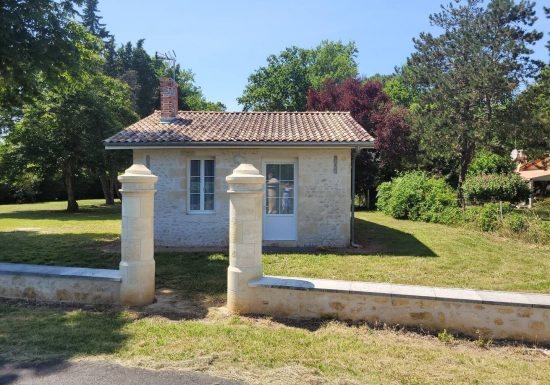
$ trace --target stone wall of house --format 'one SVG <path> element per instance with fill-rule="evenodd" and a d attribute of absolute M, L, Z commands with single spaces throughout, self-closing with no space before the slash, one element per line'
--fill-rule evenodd
<path fill-rule="evenodd" d="M 280 160 L 297 160 L 297 184 L 298 208 L 297 215 L 298 227 L 297 246 L 344 246 L 349 244 L 350 229 L 351 179 L 351 150 L 338 148 L 292 148 L 270 149 L 253 148 L 233 149 L 185 149 L 168 148 L 164 149 L 144 149 L 134 150 L 134 163 L 144 164 L 159 178 L 155 200 L 155 241 L 157 246 L 199 247 L 204 246 L 228 246 L 229 213 L 226 177 L 241 163 L 250 163 L 263 173 L 263 161 Z M 187 208 L 187 178 L 189 160 L 198 158 L 215 159 L 215 213 L 188 213 Z"/>

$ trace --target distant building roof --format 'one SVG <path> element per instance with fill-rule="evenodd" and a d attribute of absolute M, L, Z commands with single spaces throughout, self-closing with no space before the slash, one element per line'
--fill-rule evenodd
<path fill-rule="evenodd" d="M 169 122 L 161 122 L 160 111 L 155 111 L 153 114 L 135 123 L 104 141 L 106 148 L 149 146 L 184 146 L 217 145 L 223 146 L 256 145 L 260 146 L 293 145 L 301 145 L 308 146 L 323 145 L 372 147 L 374 139 L 360 124 L 355 121 L 349 112 L 211 112 L 179 111 L 176 118 Z"/>
<path fill-rule="evenodd" d="M 519 166 L 519 171 L 536 170 L 546 170 L 550 169 L 550 156 L 544 158 L 531 161 L 523 163 Z"/>
<path fill-rule="evenodd" d="M 532 180 L 543 181 L 550 181 L 550 156 L 544 158 L 531 161 L 519 165 L 517 171 L 523 179 L 528 181 Z"/>

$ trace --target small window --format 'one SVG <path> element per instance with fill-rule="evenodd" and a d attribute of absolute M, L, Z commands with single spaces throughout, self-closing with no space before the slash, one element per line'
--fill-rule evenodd
<path fill-rule="evenodd" d="M 215 178 L 214 171 L 215 168 L 213 159 L 192 159 L 189 164 L 188 205 L 190 212 L 206 212 L 214 210 Z"/>

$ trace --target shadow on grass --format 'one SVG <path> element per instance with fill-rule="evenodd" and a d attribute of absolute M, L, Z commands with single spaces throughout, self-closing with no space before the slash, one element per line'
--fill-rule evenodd
<path fill-rule="evenodd" d="M 290 254 L 297 255 L 301 254 L 308 255 L 312 254 L 317 255 L 367 255 L 374 254 L 384 256 L 436 257 L 438 256 L 427 246 L 411 234 L 396 229 L 358 218 L 356 218 L 355 223 L 356 242 L 360 247 L 332 247 L 328 246 L 318 247 L 263 247 L 263 255 L 279 255 Z"/>
<path fill-rule="evenodd" d="M 36 220 L 47 220 L 70 221 L 103 220 L 120 219 L 121 208 L 121 204 L 116 204 L 111 206 L 103 205 L 82 206 L 78 212 L 71 213 L 64 210 L 24 210 L 5 212 L 0 213 L 0 220 L 5 219 Z"/>
<path fill-rule="evenodd" d="M 62 370 L 66 367 L 66 361 L 74 357 L 89 355 L 97 355 L 114 353 L 122 348 L 128 337 L 123 331 L 124 327 L 130 320 L 123 312 L 109 310 L 95 311 L 54 307 L 27 305 L 10 301 L 0 300 L 0 369 L 0 384 L 9 384 L 17 381 L 18 377 L 11 368 L 25 368 L 31 370 L 37 374 Z"/>
<path fill-rule="evenodd" d="M 431 249 L 411 234 L 399 230 L 362 219 L 356 218 L 356 242 L 362 246 L 361 253 L 369 253 L 390 256 L 434 257 L 438 257 Z"/>

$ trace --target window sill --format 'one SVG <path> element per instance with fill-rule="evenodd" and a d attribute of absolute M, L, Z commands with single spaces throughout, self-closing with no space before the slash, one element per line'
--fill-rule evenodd
<path fill-rule="evenodd" d="M 212 215 L 216 214 L 216 211 L 213 210 L 209 211 L 189 211 L 189 210 L 185 213 L 188 215 Z"/>

